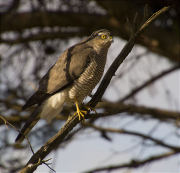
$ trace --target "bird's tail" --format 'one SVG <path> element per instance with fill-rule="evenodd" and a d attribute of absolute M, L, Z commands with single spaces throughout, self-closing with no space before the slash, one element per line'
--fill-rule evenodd
<path fill-rule="evenodd" d="M 15 142 L 20 143 L 24 140 L 25 136 L 27 136 L 27 135 L 36 124 L 39 120 L 40 118 L 41 108 L 42 110 L 41 106 L 37 106 L 30 117 L 29 118 L 21 130 L 21 131 L 15 140 Z"/>

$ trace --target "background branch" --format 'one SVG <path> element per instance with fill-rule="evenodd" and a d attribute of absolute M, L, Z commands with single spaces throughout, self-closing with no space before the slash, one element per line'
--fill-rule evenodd
<path fill-rule="evenodd" d="M 140 91 L 144 88 L 151 84 L 160 78 L 161 78 L 172 72 L 174 72 L 174 71 L 179 69 L 180 68 L 180 64 L 179 64 L 177 65 L 176 65 L 173 67 L 169 69 L 165 70 L 159 74 L 146 81 L 145 83 L 138 87 L 133 90 L 131 90 L 133 91 L 124 97 L 125 98 L 120 99 L 119 103 L 120 102 L 123 102 L 128 99 L 131 98 Z"/>
<path fill-rule="evenodd" d="M 180 153 L 180 149 L 179 151 L 173 151 L 159 155 L 153 156 L 152 157 L 139 161 L 141 160 L 133 160 L 129 163 L 122 164 L 108 167 L 97 168 L 97 169 L 87 171 L 86 173 L 93 173 L 101 171 L 110 171 L 118 169 L 127 168 L 137 168 L 151 162 L 154 162 L 160 159 L 169 157 L 173 155 L 178 154 Z"/>
<path fill-rule="evenodd" d="M 175 120 L 175 121 L 179 119 L 180 117 L 180 112 L 171 111 L 160 109 L 154 108 L 150 108 L 142 106 L 137 106 L 130 104 L 124 104 L 120 102 L 113 103 L 104 101 L 99 103 L 98 102 L 97 108 L 105 108 L 103 109 L 111 111 L 113 110 L 117 110 L 126 107 L 130 107 L 130 108 L 127 112 L 131 114 L 132 115 L 136 114 L 140 114 L 142 117 L 147 118 L 147 114 L 156 119 L 167 121 L 168 119 L 171 120 Z"/>
<path fill-rule="evenodd" d="M 178 147 L 166 144 L 162 141 L 159 140 L 147 135 L 145 135 L 141 133 L 136 132 L 122 129 L 115 129 L 109 128 L 105 128 L 98 126 L 95 125 L 91 123 L 85 123 L 83 124 L 87 127 L 90 127 L 101 132 L 107 132 L 116 133 L 125 134 L 137 136 L 143 138 L 141 139 L 150 140 L 154 142 L 158 145 L 162 146 L 175 151 L 180 151 L 180 147 Z"/>

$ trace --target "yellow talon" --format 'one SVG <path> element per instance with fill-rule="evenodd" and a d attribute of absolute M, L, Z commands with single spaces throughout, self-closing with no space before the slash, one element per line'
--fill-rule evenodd
<path fill-rule="evenodd" d="M 97 111 L 95 110 L 96 109 L 90 106 L 92 104 L 90 103 L 86 104 L 88 105 L 83 105 L 83 109 L 84 108 L 88 110 L 93 110 L 97 115 Z"/>
<path fill-rule="evenodd" d="M 79 120 L 81 120 L 81 116 L 83 118 L 82 123 L 84 122 L 84 114 L 87 114 L 87 111 L 84 111 L 79 109 L 79 106 L 77 101 L 75 97 L 76 109 L 77 109 L 76 113 L 73 115 L 78 114 L 79 117 Z M 83 114 L 83 113 L 85 113 Z"/>
<path fill-rule="evenodd" d="M 76 97 L 75 99 L 76 109 L 77 109 L 76 113 L 74 115 L 78 114 L 79 118 L 80 121 L 82 116 L 83 119 L 82 122 L 83 123 L 85 119 L 84 118 L 84 114 L 87 114 L 87 111 L 80 110 Z M 93 110 L 97 115 L 97 112 L 94 108 L 90 106 L 92 104 L 90 103 L 86 104 L 88 105 L 83 105 L 83 108 L 87 109 L 88 111 Z"/>

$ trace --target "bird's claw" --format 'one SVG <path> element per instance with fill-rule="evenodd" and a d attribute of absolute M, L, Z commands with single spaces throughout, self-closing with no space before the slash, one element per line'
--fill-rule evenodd
<path fill-rule="evenodd" d="M 90 103 L 86 104 L 88 105 L 83 105 L 83 109 L 84 108 L 90 111 L 91 110 L 93 110 L 97 115 L 97 111 L 95 110 L 96 109 L 90 106 L 92 104 Z"/>

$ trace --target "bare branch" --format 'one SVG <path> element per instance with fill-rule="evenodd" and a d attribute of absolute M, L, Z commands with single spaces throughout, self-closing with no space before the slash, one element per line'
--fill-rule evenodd
<path fill-rule="evenodd" d="M 171 111 L 160 109 L 154 108 L 150 108 L 142 106 L 136 106 L 128 104 L 123 104 L 120 102 L 115 103 L 107 102 L 103 101 L 105 102 L 102 102 L 98 103 L 97 108 L 103 108 L 107 110 L 117 110 L 125 107 L 130 107 L 130 108 L 127 112 L 133 115 L 134 114 L 139 114 L 145 117 L 147 117 L 147 114 L 153 117 L 154 118 L 162 120 L 169 120 L 167 119 L 174 120 L 179 120 L 180 116 L 180 112 Z"/>
<path fill-rule="evenodd" d="M 88 27 L 92 26 L 91 23 L 96 23 L 99 25 L 101 25 L 106 22 L 106 17 L 105 19 L 102 15 L 96 14 L 78 13 L 71 13 L 59 11 L 60 12 L 48 11 L 33 11 L 33 17 L 31 12 L 16 13 L 12 17 L 11 13 L 2 14 L 1 17 L 1 32 L 14 31 L 22 32 L 22 29 L 37 27 L 43 28 L 47 26 L 50 27 L 60 26 L 63 27 L 70 27 L 68 26 L 75 27 L 84 27 L 84 25 L 90 26 Z M 19 22 L 20 18 L 22 22 Z M 96 22 L 97 19 L 99 23 Z M 70 20 L 71 24 L 69 22 Z M 7 24 L 8 21 L 8 26 Z"/>
<path fill-rule="evenodd" d="M 141 161 L 137 160 L 131 160 L 131 162 L 123 164 L 121 164 L 113 166 L 99 168 L 85 172 L 88 173 L 94 173 L 100 171 L 108 171 L 120 169 L 125 168 L 137 168 L 151 162 L 154 162 L 163 158 L 166 158 L 176 154 L 179 154 L 180 153 L 180 149 L 179 151 L 174 151 L 166 153 L 159 155 L 153 156 L 147 159 Z"/>
<path fill-rule="evenodd" d="M 50 168 L 46 162 L 50 160 L 50 159 L 45 160 L 41 160 L 39 157 L 38 163 L 34 164 L 30 164 L 22 170 L 21 169 L 20 173 L 31 173 L 35 171 L 39 165 L 44 164 L 46 164 L 54 173 L 55 171 L 51 168 Z"/>
<path fill-rule="evenodd" d="M 16 128 L 4 118 L 1 116 L 0 117 L 4 122 L 8 130 L 10 128 L 7 127 L 7 123 L 8 124 L 12 127 L 17 131 L 20 133 L 23 133 Z M 23 134 L 27 140 L 31 150 L 34 155 L 34 152 L 30 142 L 26 135 Z"/>
<path fill-rule="evenodd" d="M 160 145 L 169 149 L 171 149 L 175 151 L 180 151 L 180 148 L 178 147 L 166 144 L 163 142 L 159 140 L 149 136 L 145 135 L 141 133 L 136 132 L 127 130 L 119 129 L 105 128 L 93 125 L 92 123 L 84 123 L 85 126 L 93 128 L 96 130 L 101 131 L 115 133 L 125 134 L 132 135 L 140 137 L 144 139 L 147 139 L 152 141 L 159 145 Z"/>
<path fill-rule="evenodd" d="M 136 88 L 133 90 L 131 90 L 133 91 L 124 97 L 125 98 L 120 99 L 120 102 L 124 102 L 126 100 L 130 98 L 136 94 L 144 88 L 150 84 L 161 78 L 170 73 L 176 71 L 174 70 L 178 70 L 180 68 L 180 64 L 177 65 L 169 69 L 164 71 L 157 75 L 153 77 L 140 86 Z"/>

